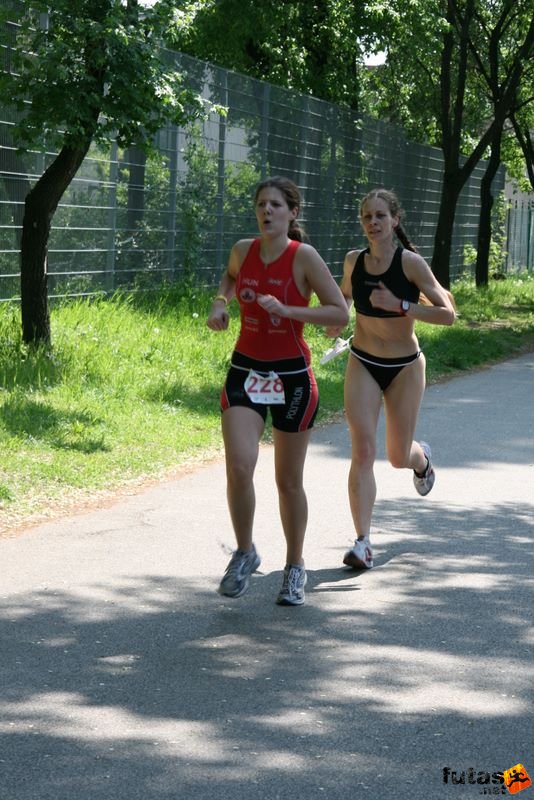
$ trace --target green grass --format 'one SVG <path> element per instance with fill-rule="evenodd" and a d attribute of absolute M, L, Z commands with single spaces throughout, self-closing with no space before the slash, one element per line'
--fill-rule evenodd
<path fill-rule="evenodd" d="M 222 453 L 219 408 L 219 395 L 238 327 L 237 308 L 234 302 L 230 330 L 220 335 L 209 331 L 205 325 L 210 295 L 174 289 L 154 296 L 116 296 L 108 300 L 69 302 L 52 307 L 52 349 L 28 350 L 21 341 L 19 309 L 6 303 L 0 306 L 0 530 L 69 508 L 78 503 L 154 479 Z M 466 281 L 453 286 L 460 316 L 453 328 L 418 325 L 418 334 L 426 356 L 429 382 L 534 349 L 534 278 L 495 281 L 482 292 Z M 320 367 L 318 358 L 332 344 L 321 329 L 308 326 L 306 334 L 314 356 L 314 365 L 321 392 L 320 423 L 338 417 L 342 409 L 343 379 L 346 355 Z"/>

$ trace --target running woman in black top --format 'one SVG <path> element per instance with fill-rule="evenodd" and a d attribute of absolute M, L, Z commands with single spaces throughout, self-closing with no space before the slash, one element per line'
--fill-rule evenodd
<path fill-rule="evenodd" d="M 439 284 L 428 265 L 408 239 L 401 224 L 401 208 L 394 193 L 384 189 L 375 189 L 364 197 L 360 205 L 361 224 L 369 245 L 365 251 L 351 250 L 345 257 L 341 288 L 349 309 L 354 300 L 356 324 L 345 380 L 345 409 L 352 442 L 352 457 L 349 478 L 349 501 L 357 538 L 353 548 L 344 555 L 343 563 L 356 569 L 372 568 L 373 555 L 370 539 L 372 514 L 376 496 L 374 469 L 377 425 L 383 397 L 386 420 L 386 447 L 388 459 L 393 467 L 412 469 L 415 489 L 422 495 L 430 493 L 435 479 L 428 443 L 414 441 L 417 418 L 425 387 L 425 358 L 419 347 L 414 328 L 416 320 L 439 325 L 452 325 L 456 316 L 452 296 Z M 340 336 L 341 328 L 329 327 L 328 335 Z M 394 241 L 394 233 L 402 246 L 398 247 Z M 424 294 L 424 302 L 419 302 L 420 294 Z"/>

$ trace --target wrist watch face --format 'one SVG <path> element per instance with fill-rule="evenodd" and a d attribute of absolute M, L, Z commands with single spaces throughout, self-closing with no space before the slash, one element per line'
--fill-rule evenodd
<path fill-rule="evenodd" d="M 404 313 L 408 312 L 410 307 L 410 302 L 406 300 L 402 300 L 401 304 L 401 308 Z"/>

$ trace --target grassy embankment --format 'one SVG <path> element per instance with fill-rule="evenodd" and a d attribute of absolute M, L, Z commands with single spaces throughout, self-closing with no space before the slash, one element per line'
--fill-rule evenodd
<path fill-rule="evenodd" d="M 148 480 L 158 479 L 222 453 L 218 398 L 237 329 L 237 306 L 233 302 L 231 330 L 221 335 L 209 331 L 205 325 L 210 295 L 172 291 L 155 297 L 125 296 L 90 302 L 67 302 L 52 309 L 52 351 L 29 352 L 21 342 L 18 308 L 3 303 L 0 308 L 0 531 L 64 511 L 88 500 L 101 502 L 111 492 L 131 489 Z M 460 317 L 452 328 L 418 325 L 417 331 L 427 358 L 429 383 L 534 349 L 534 277 L 492 282 L 487 290 L 477 291 L 472 283 L 460 282 L 453 287 Z M 320 367 L 319 358 L 331 343 L 322 330 L 308 326 L 307 332 L 321 393 L 320 424 L 341 413 L 343 376 L 346 354 Z"/>

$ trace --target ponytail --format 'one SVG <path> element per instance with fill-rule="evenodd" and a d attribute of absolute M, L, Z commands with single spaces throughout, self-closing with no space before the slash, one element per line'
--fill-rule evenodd
<path fill-rule="evenodd" d="M 403 227 L 399 222 L 395 229 L 397 237 L 405 249 L 407 249 L 415 253 L 419 252 L 417 248 L 411 241 L 408 237 Z"/>
<path fill-rule="evenodd" d="M 304 242 L 308 240 L 308 237 L 302 225 L 295 220 L 291 220 L 289 227 L 288 234 L 288 238 L 294 240 L 301 242 Z"/>

